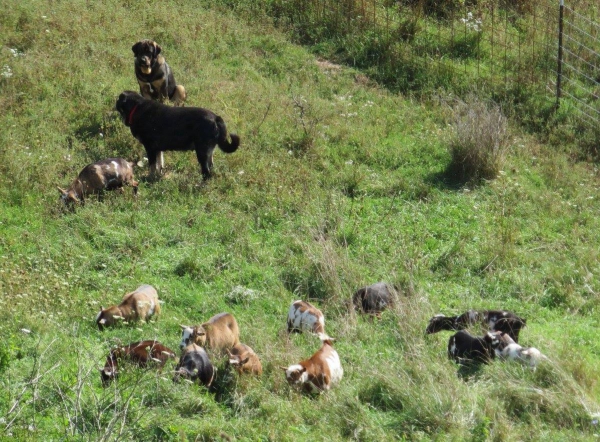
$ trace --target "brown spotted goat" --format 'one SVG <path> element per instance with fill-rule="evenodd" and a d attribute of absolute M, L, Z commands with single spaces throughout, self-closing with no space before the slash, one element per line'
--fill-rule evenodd
<path fill-rule="evenodd" d="M 132 185 L 134 195 L 137 195 L 138 183 L 134 178 L 133 173 L 133 164 L 122 158 L 109 158 L 88 165 L 84 168 L 66 190 L 58 187 L 61 197 L 61 201 L 67 206 L 71 206 L 75 203 L 84 203 L 86 196 L 92 194 L 96 194 L 100 195 L 105 190 L 118 190 L 122 191 L 123 186 L 128 185 Z"/>
<path fill-rule="evenodd" d="M 292 303 L 289 309 L 287 321 L 288 333 L 295 332 L 300 333 L 304 331 L 308 331 L 318 334 L 325 334 L 324 323 L 324 316 L 322 312 L 310 303 L 301 300 L 297 300 Z"/>
<path fill-rule="evenodd" d="M 118 367 L 119 363 L 126 360 L 131 362 L 140 367 L 144 368 L 150 366 L 155 366 L 161 369 L 170 358 L 177 358 L 174 352 L 159 342 L 154 340 L 147 340 L 133 343 L 126 346 L 113 349 L 108 354 L 104 368 L 100 369 L 102 382 L 103 386 L 107 386 L 110 382 L 116 378 L 119 372 Z"/>
<path fill-rule="evenodd" d="M 322 346 L 311 358 L 289 366 L 290 367 L 281 367 L 285 372 L 286 379 L 288 383 L 306 393 L 317 394 L 327 391 L 334 385 L 340 382 L 343 376 L 343 370 L 338 353 L 333 347 L 333 339 L 326 335 L 320 334 L 319 336 L 322 342 Z"/>
<path fill-rule="evenodd" d="M 253 374 L 259 376 L 262 374 L 262 366 L 260 360 L 251 347 L 241 343 L 239 343 L 228 351 L 229 357 L 229 365 L 235 368 L 240 375 L 245 374 Z"/>
<path fill-rule="evenodd" d="M 181 325 L 182 331 L 182 340 L 179 347 L 183 349 L 192 343 L 209 348 L 213 350 L 223 352 L 230 349 L 239 343 L 239 328 L 235 317 L 229 313 L 220 313 L 209 319 L 209 321 L 197 326 L 187 326 Z"/>
<path fill-rule="evenodd" d="M 113 326 L 117 323 L 121 321 L 131 322 L 140 320 L 147 321 L 154 315 L 159 315 L 161 309 L 156 290 L 151 285 L 142 285 L 134 291 L 126 294 L 119 305 L 115 305 L 105 309 L 101 307 L 101 311 L 96 318 L 96 323 L 101 331 L 105 327 Z"/>
<path fill-rule="evenodd" d="M 493 333 L 498 337 L 499 345 L 495 352 L 498 357 L 505 360 L 517 361 L 530 367 L 535 370 L 539 363 L 544 360 L 548 360 L 548 358 L 540 352 L 537 348 L 531 347 L 524 348 L 513 340 L 508 334 L 500 331 Z"/>

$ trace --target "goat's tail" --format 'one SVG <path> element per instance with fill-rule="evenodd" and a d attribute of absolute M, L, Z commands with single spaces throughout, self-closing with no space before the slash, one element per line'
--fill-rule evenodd
<path fill-rule="evenodd" d="M 230 134 L 231 142 L 229 142 L 228 138 L 228 134 L 224 120 L 219 116 L 216 117 L 216 122 L 219 132 L 218 145 L 221 150 L 226 153 L 231 153 L 235 152 L 238 148 L 240 144 L 240 137 L 235 134 Z"/>

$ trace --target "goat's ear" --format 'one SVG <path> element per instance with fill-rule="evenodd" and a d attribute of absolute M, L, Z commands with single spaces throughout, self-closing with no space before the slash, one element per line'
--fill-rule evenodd
<path fill-rule="evenodd" d="M 240 361 L 240 365 L 242 365 L 246 364 L 249 360 L 249 356 L 244 359 Z"/>
<path fill-rule="evenodd" d="M 191 327 L 184 325 L 183 325 L 180 324 L 181 329 L 184 330 Z"/>
<path fill-rule="evenodd" d="M 60 194 L 63 195 L 67 195 L 67 191 L 65 189 L 61 189 L 63 188 L 57 186 L 57 188 Z"/>

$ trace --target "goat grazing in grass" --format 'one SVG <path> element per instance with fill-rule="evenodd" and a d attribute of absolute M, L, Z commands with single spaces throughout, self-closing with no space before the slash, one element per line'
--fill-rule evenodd
<path fill-rule="evenodd" d="M 288 367 L 281 367 L 285 372 L 286 379 L 290 385 L 294 386 L 307 393 L 316 394 L 329 390 L 335 384 L 339 383 L 343 376 L 343 371 L 338 353 L 333 347 L 333 339 L 326 335 L 320 334 L 319 336 L 322 342 L 321 348 L 310 358 Z"/>
<path fill-rule="evenodd" d="M 204 323 L 197 326 L 187 326 L 181 325 L 182 331 L 182 339 L 180 345 L 181 350 L 191 343 L 195 343 L 201 346 L 205 346 L 210 349 L 223 352 L 230 349 L 239 343 L 239 328 L 235 317 L 229 313 L 221 313 L 214 316 Z"/>
<path fill-rule="evenodd" d="M 322 312 L 310 303 L 300 300 L 292 302 L 288 312 L 287 324 L 289 333 L 294 332 L 298 332 L 309 331 L 318 334 L 320 333 L 325 334 L 324 325 L 324 316 Z"/>
<path fill-rule="evenodd" d="M 426 329 L 426 334 L 436 333 L 442 330 L 462 330 L 479 323 L 485 326 L 491 331 L 501 331 L 508 334 L 517 343 L 520 330 L 526 325 L 526 320 L 509 311 L 501 310 L 488 310 L 480 311 L 470 310 L 460 315 L 449 317 L 442 314 L 437 315 L 431 318 Z"/>
<path fill-rule="evenodd" d="M 108 354 L 104 368 L 100 369 L 102 384 L 105 386 L 118 376 L 118 366 L 120 361 L 130 361 L 140 367 L 146 367 L 152 365 L 162 368 L 169 358 L 175 358 L 176 356 L 174 352 L 159 342 L 154 340 L 147 340 L 133 343 L 126 346 L 115 348 Z"/>
<path fill-rule="evenodd" d="M 96 317 L 96 323 L 101 331 L 105 326 L 113 326 L 119 321 L 134 321 L 141 320 L 148 321 L 153 315 L 159 315 L 161 310 L 156 289 L 149 285 L 142 285 L 132 292 L 126 294 L 119 305 L 112 306 L 105 309 L 101 307 L 101 310 Z"/>
<path fill-rule="evenodd" d="M 235 368 L 240 375 L 245 373 L 248 374 L 253 374 L 259 376 L 262 374 L 262 366 L 260 360 L 252 348 L 242 343 L 238 343 L 228 351 L 229 359 L 229 365 Z"/>
<path fill-rule="evenodd" d="M 355 309 L 359 310 L 360 312 L 380 318 L 383 311 L 389 307 L 393 306 L 393 300 L 392 289 L 386 282 L 379 282 L 360 289 L 353 295 L 352 301 Z"/>
<path fill-rule="evenodd" d="M 496 350 L 496 354 L 499 358 L 508 360 L 517 361 L 523 364 L 531 367 L 535 370 L 538 364 L 543 360 L 548 360 L 548 358 L 540 352 L 537 348 L 531 347 L 524 348 L 513 340 L 507 333 L 501 332 L 496 332 L 499 340 L 499 345 Z"/>
<path fill-rule="evenodd" d="M 460 330 L 449 339 L 448 346 L 448 357 L 459 364 L 472 363 L 486 363 L 495 358 L 496 354 L 495 350 L 499 345 L 499 341 L 498 337 L 495 333 L 489 332 L 482 337 L 476 337 L 464 330 Z"/>
<path fill-rule="evenodd" d="M 180 360 L 175 369 L 174 382 L 178 381 L 182 378 L 210 387 L 215 378 L 216 370 L 212 364 L 208 355 L 205 349 L 193 343 L 184 348 Z"/>
<path fill-rule="evenodd" d="M 134 195 L 137 195 L 138 183 L 134 178 L 133 173 L 133 164 L 122 158 L 109 158 L 88 165 L 84 168 L 66 190 L 58 187 L 62 202 L 67 206 L 71 206 L 75 203 L 84 203 L 86 195 L 95 194 L 100 194 L 106 190 L 122 190 L 123 186 L 128 185 L 132 185 Z"/>

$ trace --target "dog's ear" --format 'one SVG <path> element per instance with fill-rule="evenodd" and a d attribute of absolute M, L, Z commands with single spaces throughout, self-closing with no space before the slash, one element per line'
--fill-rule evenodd
<path fill-rule="evenodd" d="M 154 44 L 155 52 L 155 56 L 156 56 L 161 53 L 162 48 L 155 42 L 153 42 Z"/>
<path fill-rule="evenodd" d="M 138 42 L 132 46 L 132 50 L 134 54 L 135 55 L 137 56 L 142 46 L 142 42 Z"/>

